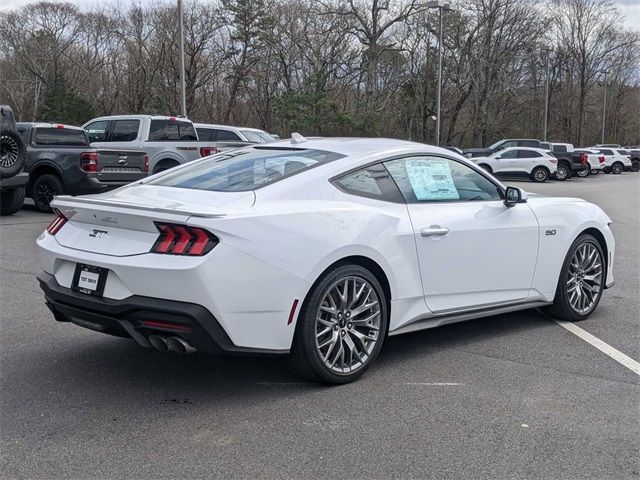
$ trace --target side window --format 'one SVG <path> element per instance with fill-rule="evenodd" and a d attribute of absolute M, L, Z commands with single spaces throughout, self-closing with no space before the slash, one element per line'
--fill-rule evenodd
<path fill-rule="evenodd" d="M 464 164 L 450 159 L 426 156 L 420 156 L 393 160 L 384 163 L 403 195 L 406 201 L 410 203 L 434 202 L 469 201 L 485 201 L 498 200 L 502 198 L 499 187 L 479 172 Z"/>
<path fill-rule="evenodd" d="M 599 152 L 605 155 L 613 155 L 613 151 L 612 150 L 604 149 L 600 149 Z"/>
<path fill-rule="evenodd" d="M 518 153 L 518 158 L 535 158 L 543 156 L 538 152 L 527 150 L 519 150 Z"/>
<path fill-rule="evenodd" d="M 509 141 L 507 142 L 506 142 L 501 145 L 500 145 L 499 149 L 504 149 L 513 147 L 518 146 L 516 141 Z"/>
<path fill-rule="evenodd" d="M 112 129 L 110 139 L 109 141 L 116 142 L 127 142 L 134 141 L 137 137 L 139 128 L 140 120 L 116 120 Z"/>
<path fill-rule="evenodd" d="M 519 141 L 519 146 L 528 147 L 537 148 L 540 146 L 539 142 L 535 141 L 521 141 L 520 143 Z"/>
<path fill-rule="evenodd" d="M 331 182 L 343 192 L 359 196 L 397 203 L 403 203 L 404 199 L 398 187 L 385 167 L 381 164 L 377 164 L 354 172 L 349 173 Z"/>
<path fill-rule="evenodd" d="M 241 138 L 235 133 L 231 131 L 225 130 L 218 130 L 217 132 L 217 136 L 216 140 L 219 141 L 241 141 Z"/>
<path fill-rule="evenodd" d="M 518 150 L 510 150 L 506 152 L 504 152 L 499 155 L 500 159 L 512 159 L 517 158 L 517 156 Z"/>
<path fill-rule="evenodd" d="M 210 141 L 214 140 L 213 135 L 214 130 L 201 128 L 197 128 L 197 134 L 200 141 Z"/>
<path fill-rule="evenodd" d="M 567 147 L 564 145 L 557 145 L 553 147 L 553 151 L 555 152 L 562 153 L 566 153 L 567 151 Z"/>
<path fill-rule="evenodd" d="M 85 132 L 88 137 L 90 142 L 102 142 L 106 141 L 106 132 L 108 124 L 108 121 L 97 121 L 90 124 L 85 127 Z"/>

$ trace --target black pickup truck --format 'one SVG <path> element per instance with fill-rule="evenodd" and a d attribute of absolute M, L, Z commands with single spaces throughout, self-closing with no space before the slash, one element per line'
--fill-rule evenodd
<path fill-rule="evenodd" d="M 118 150 L 97 149 L 90 146 L 86 134 L 82 128 L 59 124 L 22 122 L 18 122 L 15 127 L 27 146 L 27 158 L 23 169 L 30 174 L 26 194 L 33 199 L 37 209 L 50 212 L 49 204 L 54 196 L 63 194 L 78 195 L 103 192 L 146 177 L 148 173 L 148 156 L 142 152 Z"/>
<path fill-rule="evenodd" d="M 549 150 L 548 146 L 552 146 L 551 152 L 558 160 L 558 168 L 554 178 L 563 181 L 586 170 L 588 175 L 588 161 L 587 156 L 577 153 L 555 148 L 555 144 L 551 144 L 535 139 L 505 139 L 495 143 L 487 148 L 474 148 L 466 149 L 462 152 L 467 158 L 482 157 L 486 157 L 506 148 L 515 147 L 520 147 L 539 148 L 545 150 Z"/>

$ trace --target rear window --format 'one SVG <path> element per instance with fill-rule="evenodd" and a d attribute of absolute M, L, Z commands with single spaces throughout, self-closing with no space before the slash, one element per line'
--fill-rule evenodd
<path fill-rule="evenodd" d="M 170 172 L 148 183 L 155 185 L 211 191 L 250 191 L 270 184 L 318 165 L 344 157 L 344 155 L 320 150 L 304 149 L 299 150 L 283 149 L 253 148 L 233 151 L 216 155 L 193 163 L 176 171 Z"/>
<path fill-rule="evenodd" d="M 36 130 L 34 139 L 36 144 L 41 145 L 74 146 L 88 146 L 89 142 L 84 131 L 79 129 L 57 128 L 50 128 L 38 127 Z"/>
<path fill-rule="evenodd" d="M 208 129 L 200 128 L 196 128 L 197 132 L 198 138 L 201 141 L 210 141 L 215 140 L 213 133 L 215 131 Z"/>
<path fill-rule="evenodd" d="M 567 151 L 567 146 L 565 145 L 553 145 L 553 152 L 564 153 L 568 152 Z"/>
<path fill-rule="evenodd" d="M 188 122 L 173 120 L 151 120 L 149 135 L 149 141 L 194 141 L 198 140 L 195 129 L 192 123 Z"/>
<path fill-rule="evenodd" d="M 246 137 L 248 142 L 261 143 L 272 142 L 275 140 L 270 135 L 265 132 L 256 131 L 250 130 L 240 130 L 242 134 Z"/>

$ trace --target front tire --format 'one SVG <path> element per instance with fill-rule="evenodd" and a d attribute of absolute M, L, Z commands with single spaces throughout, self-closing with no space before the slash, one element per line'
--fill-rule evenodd
<path fill-rule="evenodd" d="M 549 176 L 549 172 L 546 168 L 542 167 L 538 167 L 534 168 L 531 174 L 531 180 L 534 182 L 539 183 L 543 183 L 547 181 Z"/>
<path fill-rule="evenodd" d="M 583 234 L 576 239 L 570 247 L 562 267 L 553 304 L 545 309 L 551 316 L 570 321 L 582 321 L 589 317 L 596 308 L 601 298 L 606 278 L 606 269 L 605 258 L 601 247 L 596 238 L 588 234 Z"/>
<path fill-rule="evenodd" d="M 632 163 L 631 171 L 635 172 L 639 172 L 640 170 L 640 160 L 633 160 Z"/>
<path fill-rule="evenodd" d="M 311 380 L 334 384 L 344 384 L 356 380 L 368 369 L 378 356 L 386 335 L 388 323 L 388 313 L 386 296 L 377 278 L 368 270 L 361 266 L 353 264 L 345 264 L 336 267 L 323 275 L 313 286 L 300 312 L 291 350 L 291 361 L 293 369 L 300 375 Z"/>
<path fill-rule="evenodd" d="M 37 209 L 43 212 L 51 212 L 50 202 L 52 201 L 55 196 L 60 195 L 64 193 L 64 188 L 62 182 L 58 176 L 54 174 L 43 174 L 34 181 L 31 194 Z"/>
<path fill-rule="evenodd" d="M 564 181 L 569 178 L 570 174 L 571 173 L 569 168 L 564 164 L 560 164 L 557 166 L 557 170 L 555 174 L 555 179 L 560 181 Z"/>

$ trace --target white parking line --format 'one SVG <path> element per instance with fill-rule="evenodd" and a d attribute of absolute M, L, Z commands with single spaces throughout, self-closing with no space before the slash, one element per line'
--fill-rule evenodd
<path fill-rule="evenodd" d="M 573 323 L 561 320 L 554 319 L 555 322 L 564 328 L 582 339 L 632 371 L 640 376 L 640 363 L 621 352 L 579 327 Z"/>
<path fill-rule="evenodd" d="M 444 382 L 410 382 L 406 383 L 403 383 L 403 385 L 414 386 L 459 386 L 463 385 L 462 383 Z"/>

